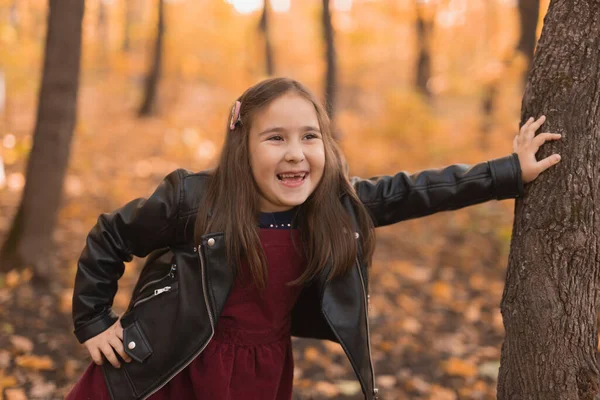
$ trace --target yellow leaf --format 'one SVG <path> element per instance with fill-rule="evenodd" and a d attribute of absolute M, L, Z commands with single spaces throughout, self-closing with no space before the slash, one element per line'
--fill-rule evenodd
<path fill-rule="evenodd" d="M 432 285 L 431 292 L 432 295 L 435 299 L 443 301 L 448 301 L 452 300 L 452 287 L 448 283 L 441 281 L 437 281 Z"/>
<path fill-rule="evenodd" d="M 453 376 L 468 377 L 472 377 L 477 375 L 478 371 L 476 366 L 464 360 L 456 358 L 452 358 L 445 362 L 443 367 L 447 374 Z"/>
<path fill-rule="evenodd" d="M 441 386 L 435 385 L 433 385 L 431 389 L 429 400 L 456 400 L 457 396 L 455 392 L 447 388 Z"/>
<path fill-rule="evenodd" d="M 53 370 L 54 366 L 53 361 L 47 356 L 24 355 L 16 358 L 15 361 L 17 365 L 27 369 L 40 370 Z"/>
<path fill-rule="evenodd" d="M 0 371 L 0 394 L 4 388 L 12 387 L 17 385 L 17 381 L 15 377 L 11 376 L 4 376 Z"/>
<path fill-rule="evenodd" d="M 8 272 L 5 277 L 5 285 L 10 288 L 17 286 L 19 284 L 20 276 L 16 269 L 15 271 L 14 269 Z"/>
<path fill-rule="evenodd" d="M 319 352 L 316 348 L 312 347 L 308 347 L 307 349 L 306 347 L 305 353 L 304 355 L 306 360 L 309 361 L 313 362 L 319 359 Z"/>
<path fill-rule="evenodd" d="M 315 384 L 315 389 L 319 392 L 324 394 L 325 396 L 330 397 L 334 397 L 338 395 L 340 391 L 339 390 L 334 384 L 324 381 L 320 381 Z"/>
<path fill-rule="evenodd" d="M 27 400 L 27 397 L 22 389 L 14 388 L 16 389 L 9 389 L 5 390 L 6 400 Z"/>

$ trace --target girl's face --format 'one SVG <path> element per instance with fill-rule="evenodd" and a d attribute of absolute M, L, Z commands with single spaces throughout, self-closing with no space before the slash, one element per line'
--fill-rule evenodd
<path fill-rule="evenodd" d="M 264 108 L 256 112 L 252 120 L 249 139 L 250 162 L 254 178 L 260 191 L 260 212 L 275 212 L 288 210 L 303 203 L 315 189 L 322 177 L 325 163 L 324 145 L 315 108 L 311 102 L 294 93 L 288 93 L 277 98 Z"/>

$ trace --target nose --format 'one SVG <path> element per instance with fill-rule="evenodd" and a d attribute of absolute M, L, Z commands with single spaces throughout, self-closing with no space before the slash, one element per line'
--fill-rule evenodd
<path fill-rule="evenodd" d="M 285 160 L 289 162 L 296 162 L 294 163 L 300 162 L 304 160 L 304 155 L 302 145 L 301 143 L 290 143 L 287 147 L 285 155 Z"/>

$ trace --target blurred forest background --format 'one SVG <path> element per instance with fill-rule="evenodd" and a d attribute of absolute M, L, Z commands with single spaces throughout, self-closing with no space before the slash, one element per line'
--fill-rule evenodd
<path fill-rule="evenodd" d="M 247 87 L 270 75 L 290 76 L 303 82 L 329 104 L 352 175 L 368 176 L 439 167 L 453 163 L 475 163 L 511 154 L 513 136 L 518 132 L 523 84 L 549 1 L 518 0 L 272 0 L 265 5 L 262 0 L 89 0 L 85 2 L 76 122 L 53 237 L 56 246 L 46 258 L 50 285 L 32 285 L 35 269 L 27 265 L 1 265 L 0 272 L 0 400 L 62 398 L 91 360 L 72 334 L 71 299 L 76 264 L 86 236 L 100 213 L 111 211 L 133 198 L 149 195 L 167 172 L 179 167 L 200 171 L 213 165 L 218 157 L 231 104 Z M 500 305 L 512 225 L 514 200 L 488 203 L 379 229 L 375 263 L 371 273 L 371 332 L 377 384 L 384 399 L 494 399 L 503 333 Z M 7 240 L 25 188 L 28 156 L 32 148 L 43 66 L 49 6 L 46 0 L 0 0 L 0 244 Z M 295 339 L 295 396 L 299 399 L 360 399 L 360 388 L 340 345 Z M 125 310 L 143 260 L 128 264 L 114 305 L 117 313 Z"/>

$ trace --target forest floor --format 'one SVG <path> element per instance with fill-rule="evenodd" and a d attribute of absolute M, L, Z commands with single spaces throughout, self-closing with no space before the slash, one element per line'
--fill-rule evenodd
<path fill-rule="evenodd" d="M 207 167 L 218 152 L 227 114 L 228 95 L 200 87 L 183 90 L 170 107 L 167 116 L 142 120 L 134 118 L 133 100 L 119 94 L 116 89 L 83 86 L 80 98 L 80 116 L 64 191 L 65 195 L 54 238 L 58 246 L 53 262 L 56 266 L 56 279 L 50 287 L 32 285 L 29 270 L 0 276 L 0 397 L 9 400 L 63 398 L 90 362 L 90 358 L 72 334 L 71 297 L 76 263 L 87 233 L 100 213 L 113 210 L 131 199 L 149 194 L 164 175 L 178 167 L 200 170 Z M 381 399 L 494 399 L 504 329 L 499 307 L 503 289 L 512 220 L 512 199 L 501 202 L 494 201 L 455 212 L 439 214 L 379 229 L 376 254 L 370 280 L 371 303 L 370 320 L 373 359 Z M 294 338 L 296 399 L 361 399 L 360 388 L 339 344 Z M 0 239 L 6 235 L 20 198 L 25 160 L 4 150 L 10 187 L 0 190 Z M 11 127 L 18 143 L 26 143 L 33 126 L 35 98 L 30 97 L 12 99 Z M 143 260 L 135 260 L 128 264 L 115 301 L 115 311 L 124 311 Z M 349 163 L 359 173 L 369 170 L 368 160 L 349 155 Z M 208 96 L 225 111 L 218 115 L 204 105 Z M 413 170 L 410 159 L 406 159 L 401 169 Z M 217 126 L 218 134 L 212 135 L 206 126 Z M 460 117 L 455 114 L 452 124 L 460 124 Z M 359 150 L 349 149 L 351 155 Z"/>

